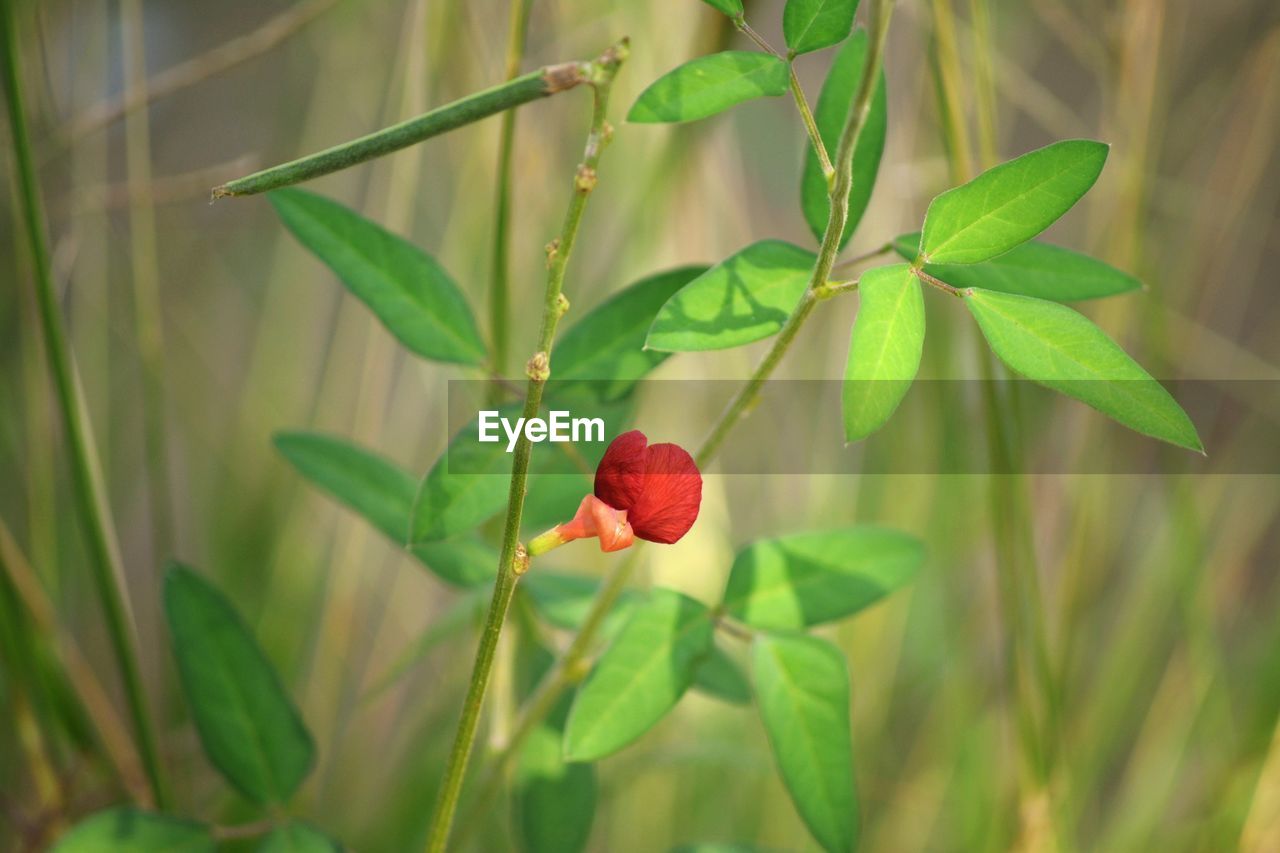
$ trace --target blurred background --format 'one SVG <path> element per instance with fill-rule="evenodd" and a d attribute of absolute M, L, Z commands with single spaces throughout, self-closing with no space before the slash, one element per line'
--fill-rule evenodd
<path fill-rule="evenodd" d="M 228 825 L 252 814 L 206 764 L 179 692 L 160 609 L 159 575 L 170 556 L 195 564 L 229 594 L 278 666 L 317 740 L 320 759 L 297 809 L 358 850 L 408 850 L 422 836 L 472 661 L 473 622 L 434 644 L 383 691 L 368 695 L 459 596 L 354 516 L 304 484 L 270 446 L 278 429 L 330 430 L 423 472 L 447 445 L 447 379 L 476 377 L 406 356 L 370 314 L 288 236 L 262 197 L 208 202 L 214 184 L 382 127 L 503 79 L 507 0 L 225 0 L 216 4 L 133 0 L 2 0 L 16 5 L 29 113 L 64 309 L 109 493 L 151 706 L 181 813 Z M 922 537 L 930 558 L 911 589 L 828 633 L 849 654 L 864 850 L 1280 850 L 1280 489 L 1275 476 L 1051 474 L 1019 478 L 921 474 L 916 455 L 988 425 L 975 388 L 885 428 L 876 475 L 708 475 L 701 522 L 675 547 L 647 550 L 637 584 L 663 583 L 709 601 L 719 594 L 735 549 L 760 536 L 858 522 L 888 523 Z M 1141 276 L 1147 290 L 1081 307 L 1157 377 L 1272 388 L 1280 373 L 1280 158 L 1280 10 L 1273 0 L 899 0 L 888 47 L 889 136 L 877 187 L 848 257 L 916 228 L 931 196 L 987 166 L 1060 138 L 1095 137 L 1114 146 L 1101 182 L 1048 236 Z M 80 814 L 127 799 L 131 751 L 117 678 L 72 502 L 63 435 L 34 310 L 30 257 L 17 210 L 8 133 L 0 166 L 0 541 L 10 615 L 22 611 L 42 645 L 35 669 L 76 697 L 48 707 L 32 702 L 8 655 L 0 678 L 0 849 L 37 849 Z M 651 271 L 719 259 L 766 236 L 811 245 L 798 202 L 804 133 L 789 99 L 759 100 L 693 126 L 625 126 L 621 115 L 656 76 L 699 54 L 748 44 L 724 18 L 697 0 L 533 0 L 524 67 L 593 56 L 624 34 L 634 50 L 615 87 L 616 143 L 606 154 L 566 287 L 576 315 Z M 815 849 L 778 779 L 756 714 L 694 693 L 640 743 L 604 762 L 591 850 L 659 850 L 697 841 L 748 842 L 776 850 Z M 311 185 L 417 242 L 452 272 L 483 319 L 489 271 L 499 121 L 493 119 Z M 512 254 L 514 364 L 533 346 L 545 242 L 557 232 L 590 113 L 585 90 L 528 105 L 517 113 Z M 1029 389 L 1052 433 L 1011 428 L 1021 453 L 1055 456 L 1055 471 L 1088 471 L 1091 449 L 1117 427 L 1079 404 Z M 841 375 L 857 299 L 824 302 L 778 375 L 813 380 Z M 980 377 L 974 324 L 951 300 L 931 298 L 923 377 Z M 762 348 L 672 357 L 659 378 L 745 378 Z M 718 412 L 650 410 L 640 424 L 659 439 L 695 444 Z M 1248 453 L 1211 411 L 1193 411 L 1211 458 Z M 751 1 L 747 20 L 780 45 L 781 0 Z M 798 60 L 809 99 L 816 99 L 832 51 Z M 500 682 L 490 701 L 490 734 L 502 732 L 516 701 Z M 512 847 L 505 820 L 491 819 L 475 839 L 479 850 Z M 598 575 L 609 560 L 583 546 L 559 562 Z"/>

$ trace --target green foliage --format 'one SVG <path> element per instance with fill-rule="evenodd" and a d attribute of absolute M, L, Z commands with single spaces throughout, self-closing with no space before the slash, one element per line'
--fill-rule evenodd
<path fill-rule="evenodd" d="M 292 821 L 274 829 L 263 837 L 257 849 L 259 853 L 339 853 L 343 849 L 342 845 L 311 825 L 297 821 Z"/>
<path fill-rule="evenodd" d="M 858 5 L 858 0 L 787 0 L 783 14 L 783 27 L 786 44 L 793 54 L 807 53 L 837 44 L 849 35 Z"/>
<path fill-rule="evenodd" d="M 812 252 L 782 241 L 766 240 L 748 246 L 687 284 L 664 304 L 648 333 L 647 348 L 665 351 L 695 351 L 731 348 L 766 338 L 778 332 L 806 289 L 815 259 Z"/>
<path fill-rule="evenodd" d="M 531 572 L 522 579 L 519 588 L 528 595 L 538 613 L 552 626 L 567 630 L 575 630 L 580 627 L 599 590 L 599 580 L 585 576 L 561 574 L 539 567 L 537 571 Z M 628 612 L 636 597 L 632 591 L 623 591 L 609 618 L 615 621 Z"/>
<path fill-rule="evenodd" d="M 339 438 L 315 433 L 289 432 L 277 434 L 274 439 L 277 449 L 302 475 L 346 506 L 354 510 L 395 543 L 403 548 L 410 531 L 410 521 L 419 486 L 412 474 L 384 458 Z M 497 563 L 497 551 L 474 537 L 465 536 L 445 542 L 425 542 L 414 545 L 409 551 L 432 571 L 448 583 L 461 586 L 470 586 L 491 578 Z"/>
<path fill-rule="evenodd" d="M 176 853 L 214 853 L 217 846 L 207 827 L 200 824 L 165 815 L 128 808 L 115 808 L 97 813 L 83 820 L 61 837 L 52 849 L 53 853 L 154 853 L 161 850 Z"/>
<path fill-rule="evenodd" d="M 505 452 L 505 442 L 481 443 L 474 439 L 479 428 L 474 419 L 456 434 L 448 450 L 437 460 L 423 480 L 413 507 L 410 535 L 410 544 L 438 541 L 470 532 L 504 508 L 508 499 L 509 481 L 498 475 L 510 470 L 511 456 Z"/>
<path fill-rule="evenodd" d="M 833 156 L 863 75 L 868 41 L 867 33 L 860 28 L 836 54 L 814 109 L 814 118 L 825 147 Z M 887 130 L 887 93 L 882 73 L 854 149 L 851 190 L 848 203 L 846 223 L 839 246 L 846 245 L 860 222 L 871 198 L 884 148 Z M 816 240 L 821 241 L 829 218 L 830 205 L 827 182 L 816 154 L 811 146 L 806 146 L 801 186 L 801 205 L 803 214 Z"/>
<path fill-rule="evenodd" d="M 275 434 L 273 441 L 277 449 L 302 475 L 343 504 L 358 513 L 394 542 L 403 546 L 409 531 L 408 520 L 417 489 L 417 482 L 411 474 L 384 458 L 337 437 L 315 433 L 287 432 Z"/>
<path fill-rule="evenodd" d="M 249 799 L 261 804 L 281 804 L 287 801 L 313 767 L 315 747 L 301 717 L 285 691 L 280 678 L 235 610 L 222 594 L 193 571 L 177 564 L 167 570 L 164 585 L 164 605 L 181 682 L 207 757 L 226 779 Z"/>
<path fill-rule="evenodd" d="M 470 309 L 462 293 L 443 268 L 419 248 L 337 202 L 303 190 L 292 188 L 274 191 L 268 196 L 284 224 L 310 252 L 331 268 L 341 280 L 409 350 L 426 359 L 472 365 L 482 364 L 487 354 Z"/>
<path fill-rule="evenodd" d="M 789 90 L 789 75 L 787 62 L 771 54 L 747 51 L 725 51 L 695 59 L 678 67 L 657 80 L 642 92 L 627 116 L 627 121 L 637 123 L 667 123 L 691 121 L 711 116 L 738 104 L 764 96 L 781 96 Z"/>
<path fill-rule="evenodd" d="M 852 762 L 852 745 L 849 719 L 850 691 L 846 663 L 838 650 L 825 640 L 801 635 L 759 635 L 752 644 L 752 670 L 760 713 L 781 775 L 801 816 L 820 845 L 830 853 L 852 851 L 856 843 L 859 822 Z"/>
<path fill-rule="evenodd" d="M 708 655 L 698 664 L 695 674 L 693 687 L 699 691 L 736 705 L 746 705 L 752 701 L 752 693 L 750 684 L 745 674 L 736 662 L 717 644 L 713 644 Z"/>
<path fill-rule="evenodd" d="M 1135 431 L 1196 451 L 1203 449 L 1194 425 L 1168 392 L 1088 319 L 1072 309 L 1056 303 L 1024 296 L 975 289 L 965 292 L 965 301 L 995 354 L 1016 373 L 1086 403 Z"/>
<path fill-rule="evenodd" d="M 863 273 L 859 280 L 860 306 L 852 329 L 842 400 L 846 441 L 853 442 L 866 437 L 881 427 L 893 414 L 915 378 L 921 360 L 925 330 L 925 314 L 921 285 L 908 264 L 899 264 L 871 269 Z"/>
<path fill-rule="evenodd" d="M 702 0 L 708 5 L 716 9 L 729 17 L 734 18 L 741 16 L 744 10 L 741 0 Z"/>
<path fill-rule="evenodd" d="M 798 533 L 754 542 L 737 555 L 729 576 L 723 602 L 726 613 L 746 624 L 763 630 L 803 628 L 850 616 L 906 584 L 913 578 L 923 560 L 923 546 L 915 537 L 896 531 L 867 525 L 836 530 Z"/>
<path fill-rule="evenodd" d="M 521 751 L 515 775 L 516 795 L 521 845 L 528 853 L 577 853 L 585 848 L 589 839 L 597 802 L 596 768 L 590 764 L 565 762 L 562 746 L 562 734 L 558 728 L 544 723 L 530 733 Z"/>
<path fill-rule="evenodd" d="M 562 336 L 553 351 L 551 363 L 554 377 L 556 381 L 593 380 L 592 389 L 607 399 L 616 399 L 630 392 L 637 382 L 669 357 L 669 353 L 644 349 L 649 328 L 660 308 L 681 288 L 708 270 L 707 266 L 687 266 L 647 277 L 616 294 L 584 316 Z"/>
<path fill-rule="evenodd" d="M 1137 290 L 1142 286 L 1138 279 L 1102 261 L 1062 247 L 1036 240 L 1032 240 L 988 261 L 972 264 L 926 264 L 925 272 L 959 289 L 980 288 L 1062 302 L 1079 301 L 1116 295 Z M 907 260 L 915 260 L 921 236 L 917 233 L 898 236 L 893 242 L 894 249 Z"/>
<path fill-rule="evenodd" d="M 1109 146 L 1091 140 L 1066 140 L 1036 150 L 990 169 L 966 184 L 944 192 L 932 201 L 926 215 L 919 251 L 928 263 L 975 263 L 992 259 L 1041 233 L 1075 204 L 1095 182 L 1106 162 Z"/>
<path fill-rule="evenodd" d="M 708 653 L 712 643 L 712 623 L 705 605 L 672 590 L 654 589 L 647 601 L 636 605 L 628 622 L 600 659 L 576 697 L 568 722 L 565 743 L 565 756 L 572 761 L 592 761 L 611 754 L 638 738 L 668 713 L 691 684 L 699 661 Z"/>

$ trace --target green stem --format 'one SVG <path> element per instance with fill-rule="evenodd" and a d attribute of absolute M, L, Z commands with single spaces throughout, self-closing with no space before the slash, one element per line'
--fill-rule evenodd
<path fill-rule="evenodd" d="M 524 434 L 516 444 L 497 580 L 477 653 L 461 717 L 429 829 L 426 850 L 437 853 L 446 847 L 475 735 L 501 629 L 520 575 L 528 568 L 528 556 L 518 541 L 530 461 L 532 444 Z M 538 346 L 527 366 L 528 380 L 523 415 L 528 419 L 537 416 L 546 382 L 550 376 L 550 352 L 558 324 L 568 305 L 562 294 L 564 278 L 588 200 L 595 186 L 598 161 L 613 132 L 605 117 L 613 77 L 629 51 L 625 39 L 579 71 L 593 89 L 593 116 L 583 159 L 576 170 L 573 195 L 559 237 L 548 246 L 548 274 Z"/>
<path fill-rule="evenodd" d="M 852 186 L 852 159 L 858 136 L 865 122 L 880 69 L 893 0 L 873 0 L 871 29 L 872 36 L 861 83 L 839 141 L 836 177 L 829 196 L 831 212 L 819 255 L 811 275 L 809 287 L 746 385 L 731 402 L 694 456 L 701 468 L 712 459 L 733 426 L 750 407 L 760 389 L 785 354 L 818 301 L 836 257 L 847 216 L 848 199 Z M 635 550 L 613 568 L 568 649 L 526 702 L 511 737 L 491 762 L 471 810 L 478 815 L 497 791 L 501 778 L 526 736 L 552 710 L 562 693 L 584 675 L 584 663 L 596 636 L 624 588 L 639 554 Z"/>
<path fill-rule="evenodd" d="M 79 391 L 52 275 L 39 188 L 35 173 L 23 106 L 13 3 L 0 1 L 0 59 L 14 150 L 15 169 L 32 256 L 37 305 L 60 410 L 68 438 L 76 506 L 84 526 L 97 594 L 103 608 L 110 640 L 121 674 L 125 695 L 155 804 L 162 809 L 169 803 L 139 674 L 132 623 L 123 589 L 123 577 L 108 519 L 105 492 L 96 467 L 96 449 Z"/>
<path fill-rule="evenodd" d="M 511 179 L 516 113 L 508 109 L 501 116 L 500 143 L 495 208 L 489 309 L 492 358 L 491 368 L 494 375 L 502 377 L 507 369 L 509 344 L 509 265 L 511 198 Z M 510 15 L 506 62 L 506 77 L 509 83 L 517 77 L 523 55 L 531 0 L 510 0 Z M 501 396 L 501 388 L 495 385 L 490 388 L 491 402 Z"/>
<path fill-rule="evenodd" d="M 835 171 L 824 143 L 818 130 L 813 114 L 794 68 L 794 57 L 782 55 L 776 50 L 740 16 L 734 19 L 735 26 L 762 49 L 787 63 L 789 76 L 789 86 L 812 145 L 820 163 L 823 174 L 829 187 L 834 178 Z"/>
<path fill-rule="evenodd" d="M 542 68 L 458 100 L 417 117 L 317 153 L 234 180 L 213 189 L 212 198 L 258 194 L 305 181 L 359 164 L 543 97 L 567 90 L 587 81 L 592 63 L 569 62 Z"/>

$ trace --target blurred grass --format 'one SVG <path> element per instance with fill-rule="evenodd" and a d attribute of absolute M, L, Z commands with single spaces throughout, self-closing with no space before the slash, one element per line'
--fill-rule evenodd
<path fill-rule="evenodd" d="M 457 371 L 411 361 L 319 265 L 290 241 L 262 201 L 207 203 L 203 189 L 160 198 L 162 181 L 250 155 L 265 165 L 359 134 L 502 78 L 507 3 L 344 0 L 267 51 L 148 105 L 150 183 L 128 164 L 124 123 L 66 139 L 77 118 L 125 91 L 119 8 L 102 0 L 19 2 L 27 82 L 64 301 L 121 538 L 147 681 L 179 803 L 186 812 L 229 824 L 249 814 L 204 763 L 176 686 L 159 612 L 155 512 L 133 299 L 139 259 L 127 197 L 154 204 L 173 554 L 210 572 L 241 608 L 282 670 L 321 746 L 321 763 L 302 796 L 301 811 L 360 850 L 401 850 L 421 835 L 471 661 L 473 635 L 441 643 L 399 685 L 365 707 L 356 701 L 458 596 L 296 478 L 269 447 L 270 433 L 285 428 L 331 429 L 423 471 L 446 445 L 445 380 Z M 1026 482 L 1050 665 L 1061 699 L 1060 761 L 1052 783 L 1054 825 L 1064 849 L 1273 850 L 1280 846 L 1280 582 L 1280 495 L 1275 478 L 1061 475 Z M 954 118 L 1003 159 L 1067 134 L 1112 141 L 1112 160 L 1097 189 L 1051 236 L 1140 274 L 1149 290 L 1085 308 L 1159 377 L 1276 379 L 1280 371 L 1279 261 L 1280 19 L 1271 0 L 987 1 L 996 120 L 986 129 L 974 96 L 959 97 Z M 763 534 L 863 521 L 895 524 L 926 539 L 930 563 L 913 589 L 832 633 L 849 655 L 854 688 L 854 738 L 868 850 L 1011 849 L 1036 816 L 1021 777 L 996 573 L 986 478 L 967 476 L 711 476 L 701 523 L 677 548 L 649 549 L 641 575 L 709 598 L 720 588 L 734 548 Z M 671 129 L 620 125 L 567 284 L 575 315 L 646 273 L 681 263 L 714 261 L 766 235 L 808 242 L 797 199 L 803 133 L 787 101 L 751 104 L 713 122 Z M 693 696 L 638 745 L 605 763 L 594 850 L 652 850 L 694 840 L 752 840 L 778 850 L 811 844 L 774 774 L 756 715 Z M 0 514 L 64 628 L 111 691 L 116 683 L 85 575 L 50 389 L 28 298 L 30 267 L 9 203 L 0 209 L 0 374 Z M 498 126 L 494 120 L 315 185 L 420 243 L 453 273 L 484 315 Z M 849 255 L 915 226 L 929 198 L 950 181 L 930 63 L 931 3 L 901 0 L 889 50 L 890 136 L 878 188 Z M 123 797 L 106 748 L 25 693 L 31 682 L 6 654 L 0 693 L 0 847 L 21 849 L 49 826 L 48 787 L 34 783 L 29 723 L 35 722 L 72 816 Z M 738 39 L 703 3 L 538 2 L 532 5 L 525 67 L 593 54 L 622 34 L 633 37 L 633 56 L 617 85 L 620 106 L 670 66 Z M 574 93 L 518 112 L 511 267 L 513 318 L 528 317 L 539 299 L 543 244 L 555 230 L 588 110 Z M 152 76 L 258 28 L 291 5 L 234 0 L 216 5 L 141 3 L 147 73 Z M 788 377 L 833 377 L 843 362 L 856 299 L 828 302 L 782 368 Z M 947 453 L 949 433 L 981 424 L 980 401 L 964 393 L 926 422 L 893 422 L 883 454 Z M 930 299 L 926 376 L 979 376 L 967 319 Z M 1040 395 L 1066 445 L 1025 432 L 1025 453 L 1083 459 L 1109 425 L 1086 408 Z M 744 377 L 758 349 L 672 358 L 659 377 Z M 982 80 L 971 2 L 955 0 L 960 78 Z M 696 441 L 714 413 L 646 413 L 646 429 Z M 781 2 L 748 3 L 752 25 L 778 42 Z M 812 96 L 830 58 L 805 57 L 798 70 Z M 598 573 L 605 560 L 581 548 L 569 567 Z M 535 331 L 516 323 L 511 353 L 527 351 Z M 496 820 L 478 849 L 508 845 Z M 36 672 L 59 673 L 55 656 L 33 656 Z M 1212 455 L 1233 453 L 1228 426 Z M 7 136 L 2 182 L 12 197 Z"/>

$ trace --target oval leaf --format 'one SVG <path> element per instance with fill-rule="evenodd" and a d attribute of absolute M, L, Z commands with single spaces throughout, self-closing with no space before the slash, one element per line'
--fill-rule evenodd
<path fill-rule="evenodd" d="M 862 78 L 868 41 L 866 30 L 859 29 L 837 53 L 823 86 L 814 111 L 815 122 L 825 147 L 833 155 Z M 885 82 L 882 73 L 854 150 L 851 187 L 846 223 L 840 244 L 841 248 L 848 242 L 866 211 L 876 180 L 885 144 L 887 129 L 887 98 Z M 801 202 L 803 214 L 817 241 L 822 241 L 830 211 L 827 182 L 812 146 L 807 146 L 801 185 Z"/>
<path fill-rule="evenodd" d="M 319 830 L 303 822 L 294 821 L 274 829 L 264 837 L 257 849 L 259 853 L 341 853 L 343 848 L 341 844 L 327 836 Z"/>
<path fill-rule="evenodd" d="M 160 814 L 147 812 L 131 808 L 116 808 L 97 813 L 82 821 L 62 836 L 52 848 L 53 853 L 101 853 L 106 850 L 115 853 L 156 853 L 161 850 L 176 853 L 214 853 L 217 847 L 207 827 L 196 823 Z"/>
<path fill-rule="evenodd" d="M 850 691 L 846 663 L 837 649 L 827 642 L 812 636 L 758 636 L 752 643 L 752 669 L 760 714 L 781 776 L 800 815 L 819 844 L 830 853 L 847 853 L 855 848 L 859 823 L 852 760 L 852 745 L 849 719 Z"/>
<path fill-rule="evenodd" d="M 859 0 L 787 0 L 783 15 L 783 27 L 786 44 L 793 54 L 801 54 L 821 49 L 839 43 L 850 34 Z"/>
<path fill-rule="evenodd" d="M 859 281 L 860 306 L 853 326 L 842 394 L 842 403 L 846 441 L 851 442 L 865 438 L 883 425 L 893 414 L 915 378 L 921 359 L 925 328 L 925 309 L 920 284 L 909 265 L 901 264 L 870 269 L 862 274 Z"/>
<path fill-rule="evenodd" d="M 314 745 L 300 715 L 283 688 L 278 675 L 232 606 L 220 592 L 188 568 L 173 564 L 165 574 L 164 605 L 181 682 L 206 755 L 228 781 L 250 799 L 261 804 L 283 803 L 292 795 L 313 766 Z"/>
<path fill-rule="evenodd" d="M 698 662 L 708 653 L 712 640 L 712 625 L 708 609 L 699 602 L 671 590 L 655 589 L 647 602 L 637 605 L 617 638 L 604 653 L 576 697 L 567 725 L 565 749 L 569 761 L 593 761 L 625 747 L 657 723 L 675 704 L 692 683 Z"/>
<path fill-rule="evenodd" d="M 1092 322 L 1072 309 L 1056 303 L 1019 295 L 972 289 L 965 292 L 965 301 L 994 353 L 1016 373 L 1086 403 L 1133 430 L 1197 452 L 1204 452 L 1193 423 L 1170 394 Z"/>
<path fill-rule="evenodd" d="M 709 5 L 727 16 L 734 18 L 743 16 L 744 10 L 741 0 L 702 0 Z"/>
<path fill-rule="evenodd" d="M 971 181 L 937 196 L 928 207 L 919 250 L 926 262 L 968 264 L 995 258 L 1044 231 L 1076 203 L 1093 185 L 1106 162 L 1109 146 L 1092 140 L 1066 140 L 1038 149 L 988 170 Z"/>
<path fill-rule="evenodd" d="M 645 123 L 667 123 L 692 121 L 713 115 L 740 103 L 764 96 L 781 96 L 789 90 L 789 70 L 785 61 L 771 54 L 747 51 L 725 51 L 696 59 L 678 67 L 657 80 L 640 95 L 627 116 L 628 122 Z"/>
<path fill-rule="evenodd" d="M 644 349 L 645 341 L 650 326 L 661 307 L 681 288 L 708 270 L 707 266 L 688 266 L 647 277 L 610 298 L 587 314 L 563 335 L 552 352 L 552 372 L 557 384 L 574 380 L 587 380 L 604 399 L 616 399 L 629 393 L 637 382 L 669 357 L 669 353 Z"/>
<path fill-rule="evenodd" d="M 501 474 L 510 473 L 513 455 L 505 453 L 506 439 L 495 443 L 477 442 L 478 422 L 473 420 L 461 429 L 454 437 L 449 448 L 437 460 L 421 483 L 412 513 L 410 542 L 415 546 L 425 542 L 435 542 L 470 532 L 506 507 L 509 492 L 509 479 Z"/>
<path fill-rule="evenodd" d="M 850 616 L 906 584 L 914 577 L 923 559 L 923 547 L 917 539 L 902 532 L 870 526 L 860 526 L 840 530 L 799 533 L 755 542 L 738 554 L 731 569 L 724 598 L 724 609 L 737 620 L 760 629 L 798 629 Z"/>
<path fill-rule="evenodd" d="M 698 665 L 693 686 L 698 691 L 736 705 L 745 705 L 751 703 L 752 695 L 750 684 L 745 674 L 735 661 L 717 645 L 713 644 L 709 653 Z"/>
<path fill-rule="evenodd" d="M 561 732 L 553 726 L 541 725 L 531 731 L 522 748 L 515 776 L 515 797 L 519 822 L 519 834 L 522 848 L 530 853 L 576 853 L 586 848 L 589 839 L 597 801 L 596 773 L 594 765 L 564 761 Z"/>
<path fill-rule="evenodd" d="M 275 435 L 273 441 L 278 451 L 305 477 L 344 505 L 354 510 L 395 543 L 403 545 L 407 538 L 409 514 L 417 491 L 417 482 L 411 474 L 384 458 L 339 438 L 322 434 L 301 432 L 287 432 Z"/>
<path fill-rule="evenodd" d="M 313 433 L 292 432 L 276 434 L 274 442 L 278 450 L 302 475 L 343 504 L 354 510 L 401 548 L 409 536 L 411 514 L 419 486 L 414 476 L 385 458 L 336 437 Z M 493 577 L 498 557 L 496 551 L 473 537 L 446 542 L 420 543 L 411 548 L 411 553 L 430 570 L 448 583 L 470 587 Z"/>
<path fill-rule="evenodd" d="M 695 351 L 731 348 L 766 338 L 779 331 L 805 291 L 816 259 L 813 253 L 783 241 L 767 240 L 750 245 L 692 281 L 669 299 L 659 312 L 648 333 L 647 347 L 664 351 Z"/>
<path fill-rule="evenodd" d="M 302 244 L 330 268 L 356 297 L 366 304 L 393 335 L 410 350 L 425 359 L 475 365 L 483 363 L 486 353 L 470 308 L 455 283 L 438 263 L 414 245 L 339 203 L 304 190 L 292 188 L 271 192 L 268 197 L 283 222 Z"/>
<path fill-rule="evenodd" d="M 1061 302 L 1069 302 L 1106 297 L 1140 289 L 1143 285 L 1137 278 L 1090 256 L 1034 239 L 996 258 L 976 264 L 928 264 L 924 268 L 927 273 L 960 289 L 979 288 Z M 900 236 L 893 241 L 894 249 L 907 260 L 915 260 L 921 236 L 917 233 Z"/>

